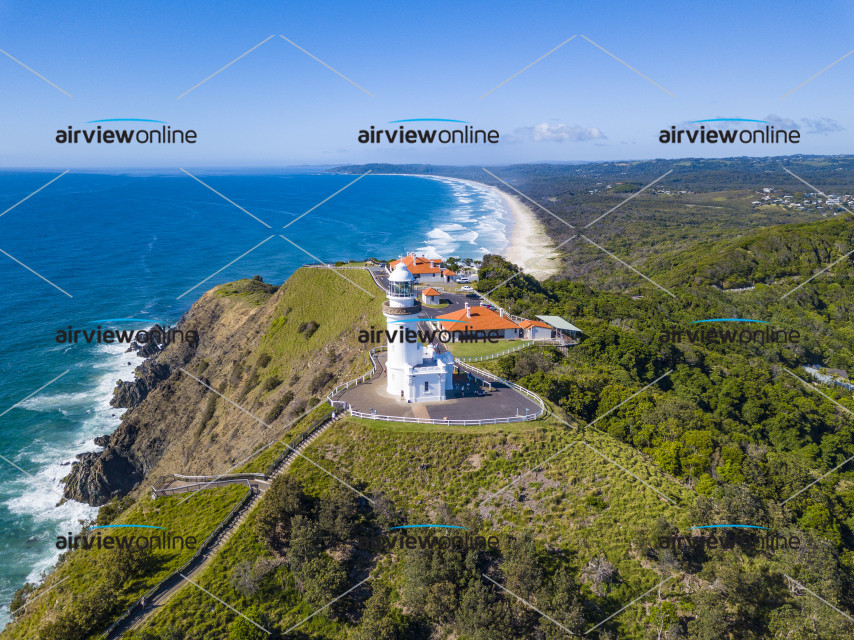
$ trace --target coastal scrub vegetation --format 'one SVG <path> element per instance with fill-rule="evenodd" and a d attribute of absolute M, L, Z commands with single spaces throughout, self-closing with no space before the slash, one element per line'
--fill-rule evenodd
<path fill-rule="evenodd" d="M 14 601 L 18 603 L 39 597 L 43 590 L 62 583 L 44 597 L 34 601 L 16 616 L 16 623 L 0 633 L 4 639 L 81 640 L 99 636 L 109 624 L 144 593 L 189 560 L 196 551 L 182 544 L 179 548 L 153 550 L 134 546 L 130 550 L 93 548 L 86 550 L 81 547 L 62 554 L 49 581 L 37 589 L 25 587 Z M 194 537 L 197 548 L 226 516 L 246 495 L 246 488 L 240 485 L 222 488 L 201 490 L 188 504 L 178 505 L 185 496 L 170 496 L 153 501 L 149 499 L 129 506 L 126 500 L 102 508 L 97 521 L 88 525 L 87 530 L 93 526 L 139 524 L 165 528 L 151 535 Z M 107 535 L 132 537 L 135 533 L 118 528 L 105 531 Z M 87 537 L 96 537 L 90 531 Z"/>

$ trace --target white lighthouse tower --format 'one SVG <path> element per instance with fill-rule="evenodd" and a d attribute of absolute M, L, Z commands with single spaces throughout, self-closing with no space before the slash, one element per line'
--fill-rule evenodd
<path fill-rule="evenodd" d="M 447 399 L 445 391 L 452 388 L 453 360 L 451 353 L 436 353 L 431 344 L 424 345 L 417 339 L 418 323 L 414 321 L 422 310 L 413 287 L 415 280 L 403 262 L 398 262 L 389 277 L 388 299 L 383 304 L 383 313 L 386 318 L 389 339 L 386 366 L 387 372 L 387 392 L 396 397 L 408 402 L 439 401 Z"/>

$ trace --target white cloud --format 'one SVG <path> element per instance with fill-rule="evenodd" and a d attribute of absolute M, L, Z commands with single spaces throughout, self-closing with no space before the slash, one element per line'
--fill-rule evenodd
<path fill-rule="evenodd" d="M 575 142 L 602 139 L 606 139 L 605 135 L 598 127 L 583 127 L 576 125 L 571 126 L 560 123 L 550 123 L 544 122 L 531 126 L 518 128 L 510 135 L 503 138 L 509 142 Z"/>
<path fill-rule="evenodd" d="M 765 120 L 772 124 L 776 129 L 794 129 L 798 127 L 798 125 L 792 118 L 784 118 L 775 114 L 770 114 L 765 117 Z"/>
<path fill-rule="evenodd" d="M 824 117 L 815 119 L 805 118 L 798 120 L 781 116 L 771 113 L 763 119 L 777 129 L 791 130 L 798 129 L 807 134 L 828 134 L 846 130 L 837 122 L 831 118 Z M 751 126 L 762 129 L 765 125 L 760 123 L 721 122 L 714 126 L 722 128 L 747 128 Z M 699 123 L 683 122 L 681 127 L 699 126 Z"/>
<path fill-rule="evenodd" d="M 765 118 L 778 129 L 792 129 L 796 128 L 803 129 L 806 134 L 828 134 L 843 131 L 845 128 L 840 125 L 833 118 L 824 117 L 815 119 L 805 118 L 801 119 L 799 123 L 790 118 L 783 118 L 777 115 L 771 114 Z"/>
<path fill-rule="evenodd" d="M 825 134 L 842 131 L 845 129 L 831 118 L 823 117 L 825 118 L 813 119 L 803 119 L 802 121 L 807 127 L 806 133 L 813 134 Z"/>

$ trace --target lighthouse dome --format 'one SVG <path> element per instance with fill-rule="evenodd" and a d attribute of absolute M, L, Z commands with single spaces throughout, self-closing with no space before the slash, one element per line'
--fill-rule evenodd
<path fill-rule="evenodd" d="M 389 277 L 389 281 L 402 283 L 407 282 L 411 283 L 414 282 L 414 277 L 403 262 L 399 262 L 395 267 Z"/>

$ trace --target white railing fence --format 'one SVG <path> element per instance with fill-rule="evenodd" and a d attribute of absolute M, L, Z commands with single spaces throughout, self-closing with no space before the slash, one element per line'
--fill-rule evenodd
<path fill-rule="evenodd" d="M 381 345 L 370 350 L 369 357 L 372 364 L 371 370 L 367 373 L 361 376 L 336 387 L 327 396 L 327 400 L 333 408 L 347 408 L 347 403 L 334 399 L 340 393 L 352 387 L 372 379 L 381 365 L 375 354 L 387 350 L 387 345 Z"/>
<path fill-rule="evenodd" d="M 384 287 L 380 281 L 377 273 L 368 268 L 365 268 L 370 274 L 376 285 L 381 290 L 385 293 L 388 293 L 388 290 Z"/>
<path fill-rule="evenodd" d="M 542 411 L 527 415 L 523 415 L 500 418 L 491 418 L 475 420 L 452 420 L 421 418 L 401 416 L 389 416 L 365 413 L 350 409 L 349 411 L 351 416 L 375 420 L 395 422 L 427 424 L 461 426 L 473 426 L 477 425 L 509 423 L 533 420 L 537 419 L 542 413 Z"/>
<path fill-rule="evenodd" d="M 494 359 L 522 349 L 534 345 L 534 341 L 526 341 L 526 342 L 497 353 L 480 356 L 475 356 L 456 358 L 457 361 L 462 362 L 476 362 Z"/>
<path fill-rule="evenodd" d="M 539 410 L 534 414 L 523 417 L 523 419 L 535 419 L 541 416 L 545 411 L 545 403 L 538 395 L 523 387 L 508 380 L 506 380 L 488 371 L 478 368 L 466 363 L 457 361 L 458 367 L 485 381 L 490 378 L 519 392 L 535 401 L 539 405 Z"/>
<path fill-rule="evenodd" d="M 547 345 L 566 346 L 572 344 L 568 339 L 566 341 L 554 338 L 533 340 L 525 340 L 524 343 L 494 354 L 490 354 L 482 356 L 475 356 L 456 358 L 457 362 L 477 362 L 494 359 L 511 353 L 531 346 L 542 346 Z"/>

